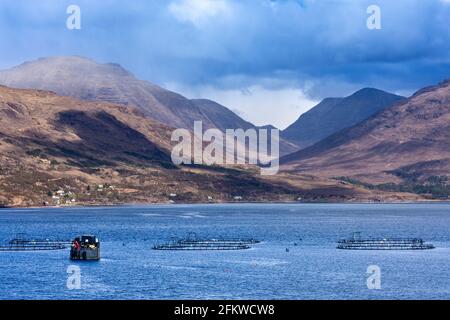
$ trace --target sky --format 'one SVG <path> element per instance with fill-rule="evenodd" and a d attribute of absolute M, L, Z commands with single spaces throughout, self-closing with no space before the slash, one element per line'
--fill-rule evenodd
<path fill-rule="evenodd" d="M 111 62 L 118 63 L 139 77 L 183 94 L 189 98 L 208 98 L 223 104 L 246 119 L 258 125 L 272 124 L 283 129 L 324 98 L 346 96 L 364 87 L 374 87 L 399 94 L 408 95 L 421 88 L 450 78 L 450 0 L 176 0 L 136 0 L 130 1 L 108 0 L 97 1 L 87 0 L 1 0 L 0 5 L 0 69 L 5 69 L 26 61 L 48 56 L 77 55 L 88 57 L 103 63 Z M 81 10 L 81 30 L 69 30 L 66 26 L 68 5 L 78 5 Z M 381 29 L 368 29 L 367 21 L 373 13 L 366 10 L 372 5 L 379 6 Z"/>

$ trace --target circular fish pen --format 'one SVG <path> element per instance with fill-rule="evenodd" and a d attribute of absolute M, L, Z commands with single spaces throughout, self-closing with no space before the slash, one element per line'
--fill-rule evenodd
<path fill-rule="evenodd" d="M 187 238 L 182 239 L 178 240 L 174 240 L 168 243 L 154 246 L 152 250 L 169 251 L 219 251 L 242 250 L 250 249 L 252 247 L 249 245 L 260 243 L 260 241 L 253 239 L 227 239 L 223 238 L 213 239 L 199 239 L 195 233 L 190 233 Z"/>
<path fill-rule="evenodd" d="M 10 252 L 33 251 L 50 251 L 61 250 L 65 249 L 70 245 L 70 241 L 64 240 L 39 239 L 32 239 L 16 238 L 8 242 L 9 243 L 5 245 L 0 245 L 0 252 Z"/>
<path fill-rule="evenodd" d="M 14 239 L 10 241 L 9 242 L 10 245 L 18 245 L 16 246 L 25 245 L 41 245 L 45 246 L 52 245 L 62 245 L 67 246 L 71 244 L 71 241 L 67 240 L 61 240 L 41 239 L 33 239 L 29 240 L 23 239 Z"/>
<path fill-rule="evenodd" d="M 347 239 L 338 241 L 337 249 L 348 250 L 428 250 L 436 248 L 434 245 L 425 243 L 425 241 L 419 238 L 371 238 L 365 239 L 361 238 L 359 233 L 356 233 L 352 239 Z"/>
<path fill-rule="evenodd" d="M 0 246 L 0 252 L 10 252 L 31 251 L 51 251 L 67 249 L 67 246 L 63 245 L 53 244 L 44 245 L 46 244 L 22 244 L 24 245 L 16 244 L 9 244 L 11 245 L 6 245 Z"/>
<path fill-rule="evenodd" d="M 157 245 L 153 247 L 154 250 L 165 251 L 221 251 L 240 250 L 244 250 L 252 248 L 247 245 L 240 245 L 236 244 L 236 245 L 229 244 L 225 245 L 221 245 L 217 243 L 192 244 L 173 244 L 167 243 L 169 244 Z"/>

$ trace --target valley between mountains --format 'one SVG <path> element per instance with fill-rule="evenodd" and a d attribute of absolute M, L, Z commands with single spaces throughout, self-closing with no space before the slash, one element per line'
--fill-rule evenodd
<path fill-rule="evenodd" d="M 131 203 L 210 203 L 233 202 L 389 202 L 433 200 L 447 200 L 450 192 L 447 181 L 450 174 L 450 81 L 421 90 L 408 99 L 375 89 L 366 88 L 346 98 L 329 98 L 302 116 L 281 134 L 280 146 L 282 153 L 280 173 L 274 176 L 261 177 L 259 168 L 251 165 L 217 166 L 175 166 L 171 160 L 171 134 L 175 127 L 191 128 L 194 121 L 202 120 L 206 128 L 237 129 L 258 128 L 235 114 L 228 108 L 210 100 L 192 100 L 137 78 L 117 64 L 99 64 L 83 57 L 55 57 L 40 59 L 0 72 L 0 207 L 21 207 L 63 205 L 107 205 Z"/>

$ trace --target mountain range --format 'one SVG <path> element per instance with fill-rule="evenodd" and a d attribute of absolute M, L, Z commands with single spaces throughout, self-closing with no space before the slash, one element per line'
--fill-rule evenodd
<path fill-rule="evenodd" d="M 356 181 L 364 185 L 381 185 L 385 188 L 410 189 L 426 190 L 422 186 L 429 186 L 429 193 L 442 193 L 446 197 L 449 190 L 447 181 L 450 176 L 450 79 L 437 85 L 422 89 L 406 100 L 402 100 L 359 124 L 330 136 L 310 147 L 282 158 L 282 162 L 286 170 L 299 173 L 306 173 L 324 177 L 346 177 L 351 181 Z"/>
<path fill-rule="evenodd" d="M 366 88 L 360 90 L 348 97 L 342 98 L 327 98 L 307 112 L 300 116 L 300 118 L 282 132 L 282 137 L 297 144 L 302 149 L 308 147 L 333 134 L 358 123 L 381 111 L 395 103 L 404 99 L 403 97 L 372 88 Z"/>
<path fill-rule="evenodd" d="M 73 97 L 81 100 L 106 102 L 134 106 L 141 110 L 145 115 L 170 127 L 177 128 L 193 129 L 194 121 L 202 121 L 204 129 L 217 128 L 223 131 L 227 129 L 258 129 L 260 128 L 243 119 L 227 108 L 213 101 L 205 99 L 197 99 L 191 100 L 177 93 L 165 89 L 150 82 L 137 79 L 134 75 L 119 65 L 113 63 L 101 64 L 87 58 L 75 56 L 61 56 L 40 59 L 24 63 L 11 69 L 0 71 L 0 84 L 13 88 L 34 89 L 52 91 L 59 95 Z M 298 146 L 288 141 L 280 140 L 280 148 L 284 155 L 298 150 Z"/>
<path fill-rule="evenodd" d="M 39 59 L 27 62 L 7 70 L 0 71 L 0 84 L 14 88 L 33 89 L 52 91 L 58 94 L 88 101 L 99 101 L 134 106 L 141 110 L 146 115 L 170 127 L 192 129 L 194 121 L 202 121 L 204 129 L 217 128 L 223 131 L 227 129 L 256 129 L 260 128 L 243 119 L 226 107 L 208 99 L 190 99 L 149 82 L 137 79 L 133 74 L 117 64 L 111 63 L 101 64 L 85 57 L 71 56 L 60 56 Z M 360 122 L 403 98 L 377 89 L 364 89 L 346 98 L 327 98 L 302 116 L 285 130 L 281 132 L 280 149 L 281 155 L 286 155 L 293 152 L 311 145 L 330 135 Z"/>
<path fill-rule="evenodd" d="M 396 201 L 443 198 L 447 199 L 450 194 L 448 179 L 450 174 L 450 80 L 422 90 L 407 98 L 370 88 L 363 89 L 345 98 L 326 98 L 282 132 L 282 170 L 277 176 L 261 177 L 256 166 L 174 166 L 170 156 L 172 145 L 169 137 L 174 128 L 193 128 L 193 121 L 203 121 L 204 128 L 233 129 L 259 129 L 255 125 L 241 118 L 226 107 L 207 99 L 190 99 L 137 78 L 117 64 L 100 64 L 83 57 L 51 57 L 37 60 L 0 72 L 0 137 L 0 206 L 34 206 L 52 202 L 54 190 L 64 189 L 74 195 L 79 204 L 145 203 L 174 201 L 183 202 L 274 201 Z M 113 185 L 112 189 L 97 191 L 99 185 Z"/>
<path fill-rule="evenodd" d="M 361 187 L 341 184 L 337 181 L 300 175 L 265 178 L 260 176 L 258 168 L 250 166 L 221 167 L 217 166 L 174 166 L 170 157 L 170 136 L 172 129 L 144 115 L 141 110 L 130 106 L 101 102 L 89 102 L 59 95 L 47 91 L 11 88 L 0 86 L 0 206 L 35 206 L 72 203 L 87 205 L 131 203 L 205 202 L 262 201 L 296 201 L 300 198 L 310 202 L 325 199 L 347 200 L 355 198 L 370 200 L 380 196 Z M 406 195 L 386 193 L 381 196 L 386 199 L 400 199 Z"/>

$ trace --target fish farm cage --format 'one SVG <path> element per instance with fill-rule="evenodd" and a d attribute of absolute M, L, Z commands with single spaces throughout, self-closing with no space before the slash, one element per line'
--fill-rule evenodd
<path fill-rule="evenodd" d="M 436 248 L 434 245 L 425 243 L 424 239 L 416 238 L 361 238 L 360 233 L 355 233 L 352 239 L 346 239 L 338 241 L 337 249 L 350 250 L 428 250 Z"/>
<path fill-rule="evenodd" d="M 65 249 L 69 247 L 72 241 L 66 240 L 40 239 L 27 239 L 19 237 L 14 239 L 10 241 L 5 245 L 0 245 L 0 252 L 7 252 L 30 251 L 50 251 L 61 250 Z"/>
<path fill-rule="evenodd" d="M 168 243 L 153 246 L 153 250 L 168 251 L 218 251 L 239 250 L 243 250 L 250 249 L 252 244 L 260 243 L 260 241 L 251 238 L 247 239 L 243 238 L 244 239 L 234 238 L 228 239 L 224 238 L 210 239 L 204 239 L 198 238 L 195 233 L 190 233 L 187 238 L 181 239 L 175 239 Z"/>

